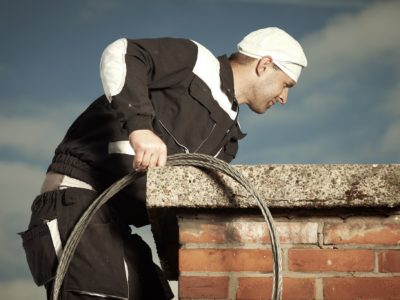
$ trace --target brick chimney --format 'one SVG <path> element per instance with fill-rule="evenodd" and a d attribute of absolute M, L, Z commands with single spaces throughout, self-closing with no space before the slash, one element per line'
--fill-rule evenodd
<path fill-rule="evenodd" d="M 255 166 L 235 166 L 254 185 L 270 209 L 274 217 L 282 249 L 283 285 L 283 299 L 400 299 L 400 165 L 259 165 Z M 161 169 L 153 169 L 148 173 L 147 202 L 153 232 L 162 266 L 170 280 L 179 280 L 179 299 L 270 299 L 272 282 L 272 258 L 268 229 L 255 201 L 236 182 L 221 174 L 189 167 L 168 167 Z"/>

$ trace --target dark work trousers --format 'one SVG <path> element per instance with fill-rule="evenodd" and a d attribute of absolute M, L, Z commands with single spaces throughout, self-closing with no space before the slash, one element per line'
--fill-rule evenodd
<path fill-rule="evenodd" d="M 106 203 L 95 215 L 85 231 L 73 257 L 62 285 L 60 299 L 65 300 L 85 299 L 89 300 L 100 299 L 144 299 L 161 300 L 174 298 L 168 283 L 164 278 L 160 269 L 153 262 L 150 248 L 137 234 L 131 234 L 129 226 L 121 224 L 118 217 Z M 28 230 L 21 234 L 29 266 L 36 285 L 45 285 L 49 300 L 59 257 L 74 226 L 82 214 L 98 195 L 95 191 L 78 188 L 68 188 L 44 193 L 36 197 L 32 205 L 32 215 Z"/>

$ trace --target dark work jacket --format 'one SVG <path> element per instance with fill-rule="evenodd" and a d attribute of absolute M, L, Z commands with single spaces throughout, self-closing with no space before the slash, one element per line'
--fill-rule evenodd
<path fill-rule="evenodd" d="M 140 129 L 151 129 L 167 144 L 168 154 L 185 152 L 208 154 L 229 162 L 235 157 L 238 149 L 238 140 L 244 137 L 237 122 L 238 104 L 234 96 L 233 73 L 226 55 L 216 58 L 206 48 L 195 42 L 183 39 L 162 38 L 158 39 L 134 40 L 120 39 L 109 45 L 103 53 L 101 64 L 101 76 L 105 94 L 96 100 L 76 119 L 55 151 L 55 155 L 48 171 L 64 174 L 84 181 L 92 185 L 97 191 L 101 191 L 131 171 L 134 152 L 128 141 L 129 132 Z M 143 182 L 133 185 L 117 196 L 121 210 L 129 211 L 126 217 L 131 224 L 142 225 L 147 222 L 144 204 Z M 122 207 L 123 200 L 127 206 Z"/>

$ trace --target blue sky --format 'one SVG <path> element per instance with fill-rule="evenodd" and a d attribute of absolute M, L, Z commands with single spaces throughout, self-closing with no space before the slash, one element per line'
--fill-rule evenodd
<path fill-rule="evenodd" d="M 2 1 L 0 13 L 0 81 L 1 85 L 0 138 L 0 248 L 0 299 L 34 299 L 28 294 L 43 295 L 31 282 L 17 232 L 24 230 L 29 220 L 29 206 L 38 190 L 55 146 L 61 139 L 71 121 L 92 101 L 102 93 L 98 70 L 101 52 L 112 41 L 121 37 L 138 38 L 168 36 L 189 38 L 201 43 L 217 55 L 234 52 L 237 43 L 250 31 L 267 26 L 278 26 L 289 32 L 302 43 L 309 61 L 309 67 L 303 72 L 298 85 L 290 91 L 288 103 L 284 106 L 276 106 L 264 115 L 257 115 L 241 106 L 240 123 L 248 135 L 241 144 L 235 164 L 299 163 L 400 163 L 400 34 L 400 1 L 336 0 L 288 0 L 280 1 L 258 0 L 177 0 L 171 1 L 77 0 L 65 2 L 45 1 Z M 149 237 L 149 231 L 145 228 L 144 234 Z"/>

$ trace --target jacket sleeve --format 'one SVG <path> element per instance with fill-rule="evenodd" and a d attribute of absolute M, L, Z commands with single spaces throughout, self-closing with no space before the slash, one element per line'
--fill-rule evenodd
<path fill-rule="evenodd" d="M 126 122 L 126 126 L 129 132 L 140 129 L 148 129 L 152 130 L 152 122 L 154 118 L 154 110 L 151 102 L 149 98 L 149 89 L 164 88 L 175 85 L 181 82 L 190 75 L 196 62 L 197 56 L 197 45 L 190 40 L 169 38 L 134 40 L 122 38 L 114 42 L 107 46 L 102 55 L 100 66 L 100 75 L 106 97 L 110 101 L 112 109 L 117 110 L 117 116 Z"/>

